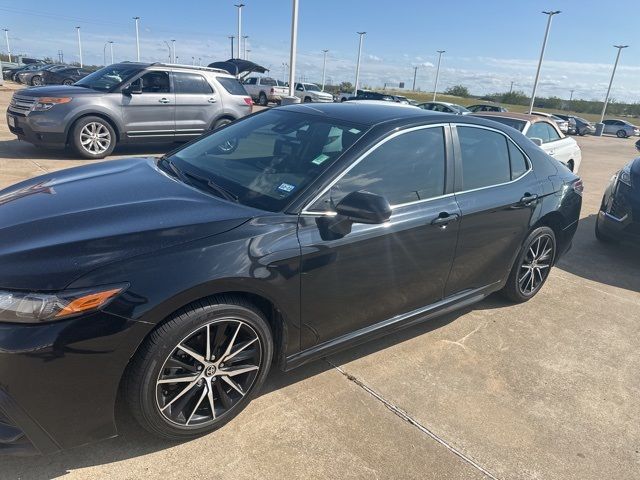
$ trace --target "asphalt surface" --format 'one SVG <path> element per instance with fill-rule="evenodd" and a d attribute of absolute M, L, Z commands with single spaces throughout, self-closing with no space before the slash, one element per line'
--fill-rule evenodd
<path fill-rule="evenodd" d="M 603 189 L 614 172 L 636 155 L 632 139 L 578 137 L 583 152 L 582 175 L 585 188 L 581 222 L 572 249 L 554 268 L 544 289 L 529 303 L 514 306 L 495 296 L 467 309 L 321 360 L 289 373 L 272 372 L 262 395 L 232 422 L 214 434 L 180 444 L 169 444 L 152 438 L 138 429 L 123 407 L 117 409 L 120 437 L 46 457 L 22 458 L 0 457 L 0 479 L 61 478 L 69 479 L 208 478 L 265 478 L 568 479 L 640 479 L 640 274 L 638 245 L 605 246 L 597 242 L 592 231 Z M 65 152 L 47 152 L 13 140 L 0 120 L 0 188 L 40 173 L 87 163 Z M 163 153 L 170 145 L 116 150 L 114 157 Z"/>

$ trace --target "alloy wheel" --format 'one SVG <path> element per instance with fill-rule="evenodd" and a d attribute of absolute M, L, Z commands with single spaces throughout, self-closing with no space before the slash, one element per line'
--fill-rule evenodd
<path fill-rule="evenodd" d="M 542 234 L 536 238 L 530 245 L 523 259 L 520 269 L 518 279 L 518 287 L 521 293 L 526 296 L 531 296 L 537 292 L 548 276 L 554 258 L 555 250 L 554 239 L 548 234 Z"/>
<path fill-rule="evenodd" d="M 211 423 L 233 409 L 248 394 L 256 379 L 261 367 L 262 348 L 259 337 L 253 328 L 243 321 L 232 318 L 224 318 L 200 327 L 182 340 L 173 350 L 166 359 L 156 382 L 156 402 L 161 415 L 169 422 L 185 427 L 201 427 Z"/>
<path fill-rule="evenodd" d="M 94 155 L 98 155 L 107 151 L 111 143 L 111 134 L 106 126 L 98 122 L 90 122 L 83 127 L 80 132 L 80 142 L 83 148 L 88 152 Z"/>

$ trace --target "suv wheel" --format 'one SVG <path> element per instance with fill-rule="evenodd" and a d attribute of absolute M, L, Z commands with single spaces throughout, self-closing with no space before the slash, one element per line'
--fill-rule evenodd
<path fill-rule="evenodd" d="M 43 84 L 43 80 L 41 76 L 39 75 L 35 75 L 37 76 L 32 77 L 31 81 L 31 85 L 34 86 L 42 86 Z"/>
<path fill-rule="evenodd" d="M 311 103 L 312 101 L 311 97 L 308 97 L 308 96 L 304 98 L 304 103 Z"/>
<path fill-rule="evenodd" d="M 546 281 L 555 258 L 556 252 L 556 239 L 553 230 L 545 225 L 532 231 L 524 242 L 523 247 L 511 271 L 506 284 L 502 291 L 503 295 L 515 302 L 520 303 L 528 301 L 536 295 Z"/>
<path fill-rule="evenodd" d="M 258 102 L 260 106 L 267 106 L 268 104 L 268 99 L 265 93 L 264 92 L 260 92 Z"/>
<path fill-rule="evenodd" d="M 616 134 L 618 138 L 626 138 L 627 136 L 627 134 L 625 130 L 623 129 L 619 129 Z"/>
<path fill-rule="evenodd" d="M 111 154 L 116 146 L 116 135 L 114 130 L 109 123 L 100 117 L 88 116 L 77 121 L 73 127 L 71 133 L 71 143 L 75 151 L 81 156 L 88 159 L 101 159 Z"/>
<path fill-rule="evenodd" d="M 148 431 L 163 438 L 181 440 L 195 437 L 219 428 L 238 414 L 258 392 L 268 374 L 273 354 L 273 342 L 269 326 L 261 313 L 252 305 L 239 298 L 225 296 L 197 302 L 190 308 L 181 311 L 153 332 L 133 359 L 124 384 L 125 397 L 136 420 Z"/>
<path fill-rule="evenodd" d="M 63 80 L 62 84 L 68 86 L 73 85 L 74 81 L 71 79 L 66 79 L 64 80 Z"/>

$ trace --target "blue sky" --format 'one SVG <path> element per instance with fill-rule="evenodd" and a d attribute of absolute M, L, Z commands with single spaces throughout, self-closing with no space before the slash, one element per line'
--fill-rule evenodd
<path fill-rule="evenodd" d="M 574 97 L 599 100 L 604 96 L 615 55 L 614 42 L 632 45 L 623 54 L 611 97 L 619 100 L 640 101 L 640 34 L 637 27 L 638 16 L 632 9 L 616 8 L 604 1 L 581 0 L 548 1 L 466 0 L 447 1 L 407 0 L 403 2 L 351 0 L 300 0 L 298 73 L 310 81 L 320 81 L 322 64 L 322 49 L 329 49 L 327 76 L 332 82 L 354 81 L 358 31 L 366 30 L 361 71 L 361 83 L 377 87 L 404 81 L 410 87 L 414 66 L 419 65 L 417 86 L 431 90 L 435 74 L 436 50 L 445 50 L 441 73 L 441 88 L 460 83 L 479 94 L 507 90 L 513 80 L 517 89 L 530 91 L 547 19 L 540 10 L 563 10 L 554 18 L 538 94 L 568 97 L 571 89 L 576 91 Z M 149 61 L 168 60 L 166 41 L 176 38 L 176 50 L 180 63 L 190 63 L 193 56 L 204 64 L 230 57 L 228 35 L 236 33 L 236 1 L 225 0 L 162 2 L 156 0 L 112 1 L 101 3 L 65 0 L 20 2 L 0 0 L 0 28 L 9 28 L 12 51 L 56 58 L 60 48 L 68 61 L 79 59 L 75 26 L 81 26 L 84 62 L 102 64 L 104 42 L 114 40 L 115 61 L 135 58 L 134 16 L 141 16 L 141 58 Z M 271 69 L 272 76 L 282 77 L 282 63 L 289 59 L 291 0 L 244 0 L 243 35 L 249 35 L 250 58 Z M 7 50 L 2 40 L 0 50 Z"/>

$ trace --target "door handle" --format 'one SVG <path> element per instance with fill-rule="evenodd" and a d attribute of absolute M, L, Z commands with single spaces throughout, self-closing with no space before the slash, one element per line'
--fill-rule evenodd
<path fill-rule="evenodd" d="M 208 101 L 207 99 L 208 103 L 216 103 L 217 101 L 216 99 L 212 97 L 213 98 L 209 98 Z"/>
<path fill-rule="evenodd" d="M 525 193 L 525 195 L 520 199 L 520 203 L 525 206 L 529 206 L 538 200 L 538 196 L 537 194 L 533 194 Z"/>
<path fill-rule="evenodd" d="M 166 104 L 170 103 L 170 99 L 169 101 L 168 99 L 163 97 L 164 98 L 159 99 L 158 101 L 161 103 Z"/>
<path fill-rule="evenodd" d="M 456 213 L 441 212 L 438 217 L 431 221 L 431 225 L 439 226 L 440 228 L 444 229 L 449 223 L 457 221 L 459 219 L 459 215 Z"/>

